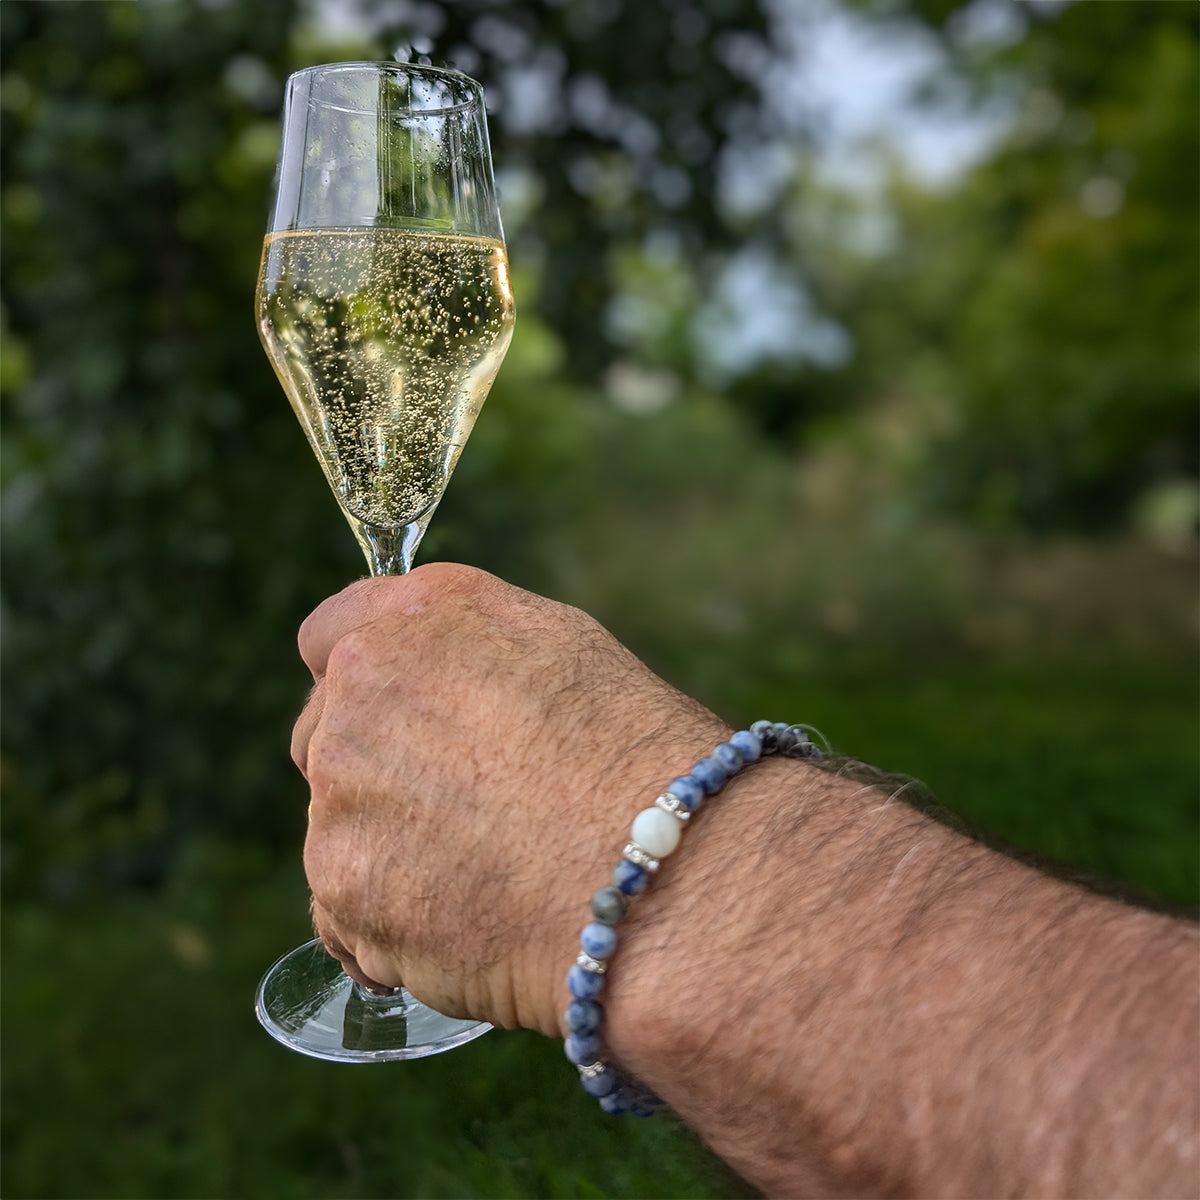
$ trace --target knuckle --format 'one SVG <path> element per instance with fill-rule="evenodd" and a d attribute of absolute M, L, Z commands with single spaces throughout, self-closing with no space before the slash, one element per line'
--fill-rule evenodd
<path fill-rule="evenodd" d="M 305 841 L 303 856 L 304 868 L 316 909 L 328 914 L 340 922 L 356 913 L 359 900 L 359 891 L 352 872 L 346 869 L 347 860 L 340 845 L 342 840 L 328 829 L 311 826 Z"/>
<path fill-rule="evenodd" d="M 314 610 L 305 617 L 299 628 L 297 636 L 297 645 L 302 660 L 308 663 L 313 651 L 319 620 L 318 614 L 320 610 Z"/>
<path fill-rule="evenodd" d="M 451 562 L 434 562 L 420 565 L 403 578 L 411 598 L 423 607 L 440 599 L 456 596 L 468 598 L 485 596 L 501 585 L 499 580 L 478 568 Z"/>
<path fill-rule="evenodd" d="M 326 667 L 326 676 L 331 682 L 335 682 L 343 689 L 372 674 L 378 659 L 376 648 L 378 630 L 375 625 L 364 625 L 347 631 L 331 646 Z"/>
<path fill-rule="evenodd" d="M 307 777 L 308 747 L 308 740 L 301 736 L 299 724 L 293 731 L 290 747 L 290 757 L 303 776 Z"/>
<path fill-rule="evenodd" d="M 368 577 L 356 581 L 318 605 L 301 623 L 297 638 L 299 650 L 304 661 L 312 665 L 314 659 L 320 659 L 319 650 L 329 639 L 331 631 L 353 628 L 389 606 L 389 591 L 395 588 L 401 580 L 391 577 Z"/>
<path fill-rule="evenodd" d="M 372 941 L 360 940 L 355 947 L 355 959 L 364 976 L 376 983 L 391 987 L 400 986 L 404 981 L 398 968 L 395 954 L 386 947 Z"/>
<path fill-rule="evenodd" d="M 344 744 L 341 739 L 318 731 L 307 744 L 305 762 L 302 769 L 309 784 L 314 809 L 319 808 L 328 813 L 340 811 L 337 794 L 339 785 L 346 779 L 354 766 L 345 752 Z"/>

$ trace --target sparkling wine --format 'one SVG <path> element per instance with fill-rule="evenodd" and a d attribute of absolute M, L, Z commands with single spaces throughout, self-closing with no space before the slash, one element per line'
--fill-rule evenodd
<path fill-rule="evenodd" d="M 514 310 L 503 243 L 489 238 L 412 230 L 358 228 L 273 233 L 265 241 L 257 295 L 258 326 L 265 348 L 334 491 L 362 541 L 362 525 L 384 530 L 428 523 L 499 368 L 511 338 Z"/>

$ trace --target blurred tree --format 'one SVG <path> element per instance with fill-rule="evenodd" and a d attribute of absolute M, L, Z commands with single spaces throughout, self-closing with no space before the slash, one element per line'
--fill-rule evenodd
<path fill-rule="evenodd" d="M 475 482 L 494 499 L 473 540 L 455 544 L 453 512 L 438 527 L 436 545 L 504 571 L 520 559 L 538 521 L 569 512 L 567 473 L 555 474 L 556 500 L 510 485 L 517 475 L 537 478 L 539 459 L 583 461 L 587 422 L 573 393 L 553 384 L 538 357 L 536 308 L 546 315 L 550 374 L 597 374 L 612 353 L 603 329 L 624 248 L 666 228 L 696 255 L 725 234 L 714 198 L 723 146 L 758 125 L 747 62 L 763 48 L 763 14 L 750 0 L 668 6 L 586 2 L 515 6 L 364 3 L 352 26 L 337 25 L 347 6 L 279 0 L 232 4 L 195 0 L 145 5 L 7 0 L 0 8 L 3 73 L 4 502 L 5 720 L 4 734 L 6 885 L 71 895 L 90 881 L 156 879 L 181 836 L 200 825 L 286 836 L 290 827 L 273 806 L 295 781 L 284 752 L 302 681 L 291 633 L 310 604 L 362 568 L 253 335 L 251 299 L 285 74 L 312 61 L 387 56 L 395 37 L 482 76 L 497 104 L 498 158 L 529 217 L 512 222 L 527 318 L 507 376 L 536 386 L 537 396 L 511 401 L 509 432 L 482 446 Z"/>
<path fill-rule="evenodd" d="M 248 6 L 5 3 L 0 9 L 3 50 L 3 276 L 6 323 L 4 392 L 5 824 L 6 886 L 39 884 L 69 896 L 91 878 L 154 879 L 179 834 L 201 822 L 224 821 L 233 829 L 271 827 L 258 807 L 275 794 L 286 773 L 286 715 L 302 682 L 291 658 L 288 631 L 337 563 L 342 530 L 326 518 L 319 491 L 293 490 L 291 479 L 310 469 L 254 336 L 251 299 L 294 5 L 291 0 L 258 0 Z"/>
<path fill-rule="evenodd" d="M 629 247 L 651 242 L 694 264 L 735 244 L 741 234 L 727 220 L 721 192 L 739 155 L 779 133 L 755 75 L 774 59 L 766 8 L 759 0 L 673 0 L 649 5 L 632 0 L 544 0 L 510 5 L 481 0 L 442 4 L 426 0 L 364 0 L 364 19 L 379 45 L 402 55 L 451 64 L 483 81 L 492 111 L 498 161 L 516 219 L 508 229 L 514 259 L 539 264 L 537 308 L 571 349 L 568 368 L 576 378 L 595 380 L 624 340 L 611 323 L 611 303 L 621 287 L 622 260 Z"/>
<path fill-rule="evenodd" d="M 785 79 L 803 59 L 803 20 L 752 0 L 678 0 L 658 6 L 621 2 L 394 4 L 365 0 L 368 23 L 382 45 L 456 64 L 484 79 L 494 106 L 498 155 L 511 190 L 513 256 L 537 267 L 536 293 L 525 296 L 570 350 L 565 367 L 574 378 L 595 382 L 616 358 L 714 383 L 769 436 L 799 443 L 829 418 L 935 385 L 941 394 L 911 397 L 911 483 L 928 504 L 1007 528 L 1112 527 L 1151 489 L 1196 472 L 1197 392 L 1193 348 L 1197 323 L 1196 11 L 1179 3 L 1011 5 L 1005 0 L 861 0 L 850 7 L 935 30 L 948 54 L 944 75 L 926 82 L 931 99 L 1005 96 L 1020 114 L 1011 131 L 957 187 L 930 188 L 898 174 L 883 217 L 894 226 L 890 254 L 827 244 L 797 210 L 820 202 L 821 178 L 806 168 L 818 129 L 804 104 L 784 106 Z M 796 182 L 788 205 L 771 202 L 775 182 L 791 172 Z"/>
<path fill-rule="evenodd" d="M 981 518 L 1042 528 L 1118 520 L 1135 494 L 1194 466 L 1196 27 L 1191 7 L 1143 3 L 1031 9 L 1018 38 L 982 46 L 961 33 L 970 5 L 917 0 L 888 9 L 939 29 L 974 86 L 1024 96 L 1024 115 L 994 155 L 954 189 L 898 185 L 879 213 L 868 196 L 833 192 L 804 152 L 811 118 L 782 85 L 802 48 L 766 0 L 526 0 L 522 4 L 175 0 L 157 4 L 9 1 L 0 4 L 4 471 L 4 752 L 6 884 L 69 895 L 95 880 L 155 879 L 183 834 L 205 824 L 256 837 L 290 837 L 296 782 L 286 759 L 287 729 L 305 683 L 290 638 L 309 606 L 363 568 L 253 335 L 251 299 L 286 72 L 315 61 L 405 52 L 460 66 L 487 84 L 521 308 L 517 340 L 427 546 L 535 585 L 562 530 L 647 519 L 642 487 L 706 529 L 760 470 L 774 497 L 790 494 L 779 450 L 862 434 L 853 414 L 892 403 L 911 477 L 887 479 L 888 504 L 897 509 L 913 496 Z M 890 242 L 836 232 L 859 215 L 892 229 Z"/>
<path fill-rule="evenodd" d="M 1200 227 L 1196 218 L 1200 198 L 1199 15 L 1193 6 L 1167 2 L 1007 6 L 1023 26 L 996 43 L 969 38 L 966 23 L 990 5 L 913 0 L 908 9 L 939 27 L 960 69 L 985 96 L 1001 88 L 1017 100 L 1017 120 L 993 153 L 952 190 L 937 192 L 902 179 L 893 190 L 894 250 L 859 276 L 837 307 L 858 340 L 858 387 L 879 396 L 907 395 L 914 428 L 927 436 L 911 462 L 915 484 L 933 504 L 997 527 L 1106 529 L 1121 525 L 1146 491 L 1196 476 L 1200 439 L 1196 339 L 1200 323 Z"/>

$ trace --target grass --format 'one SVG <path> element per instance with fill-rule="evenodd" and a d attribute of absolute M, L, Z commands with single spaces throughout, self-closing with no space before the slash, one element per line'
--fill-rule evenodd
<path fill-rule="evenodd" d="M 958 815 L 977 834 L 1128 889 L 1130 893 L 1192 911 L 1200 900 L 1200 809 L 1196 803 L 1200 765 L 1196 674 L 1187 659 L 1170 669 L 1138 662 L 951 667 L 918 677 L 882 679 L 875 676 L 844 680 L 836 687 L 769 682 L 736 703 L 743 712 L 781 713 L 819 725 L 838 751 L 919 781 L 940 805 Z"/>
<path fill-rule="evenodd" d="M 31 902 L 9 904 L 4 919 L 4 1146 L 1 1189 L 5 1197 L 191 1197 L 718 1196 L 753 1194 L 670 1117 L 643 1123 L 605 1119 L 580 1092 L 557 1044 L 529 1034 L 494 1033 L 448 1055 L 395 1067 L 347 1068 L 288 1054 L 259 1031 L 250 1006 L 257 978 L 273 955 L 305 936 L 305 891 L 297 862 L 275 862 L 258 847 L 212 840 L 191 846 L 166 890 L 57 907 Z M 1155 671 L 1135 663 L 1067 668 L 1047 663 L 1040 666 L 943 669 L 912 678 L 768 679 L 730 691 L 724 709 L 732 718 L 776 714 L 818 723 L 839 749 L 923 780 L 943 803 L 992 836 L 1101 874 L 1175 905 L 1195 906 L 1198 884 L 1196 689 L 1190 664 Z"/>
<path fill-rule="evenodd" d="M 294 867 L 226 886 L 214 911 L 210 897 L 180 888 L 163 900 L 131 897 L 72 913 L 25 906 L 7 913 L 5 947 L 4 1067 L 6 1096 L 3 1194 L 7 1197 L 262 1197 L 622 1195 L 671 1196 L 725 1194 L 737 1186 L 706 1158 L 689 1134 L 672 1121 L 619 1124 L 602 1120 L 578 1088 L 557 1044 L 531 1034 L 494 1033 L 452 1054 L 395 1067 L 349 1067 L 322 1063 L 289 1053 L 265 1037 L 255 1022 L 251 1005 L 258 976 L 275 954 L 306 935 L 304 886 Z M 229 873 L 214 862 L 212 876 Z"/>

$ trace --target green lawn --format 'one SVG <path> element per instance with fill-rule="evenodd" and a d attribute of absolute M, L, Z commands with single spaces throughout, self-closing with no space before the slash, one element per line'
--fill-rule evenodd
<path fill-rule="evenodd" d="M 276 863 L 255 847 L 214 842 L 192 846 L 166 891 L 61 907 L 12 902 L 4 917 L 4 1145 L 2 1190 L 4 1197 L 724 1196 L 749 1193 L 668 1117 L 642 1122 L 606 1118 L 579 1090 L 557 1044 L 529 1035 L 495 1033 L 446 1056 L 405 1065 L 356 1068 L 319 1063 L 287 1053 L 258 1031 L 251 1009 L 256 978 L 274 955 L 306 935 L 304 885 L 296 862 Z M 923 780 L 944 804 L 991 834 L 1115 879 L 1177 905 L 1194 906 L 1197 896 L 1197 717 L 1194 673 L 1188 664 L 1172 671 L 1124 668 L 952 669 L 921 679 L 766 682 L 730 695 L 730 718 L 769 715 L 816 722 L 839 749 Z"/>
<path fill-rule="evenodd" d="M 920 781 L 942 806 L 961 816 L 974 831 L 1153 899 L 1194 911 L 1200 898 L 1200 735 L 1195 664 L 1187 658 L 1169 669 L 1134 663 L 944 669 L 923 677 L 845 680 L 838 686 L 759 685 L 751 697 L 738 697 L 739 709 L 819 724 L 837 751 Z"/>

